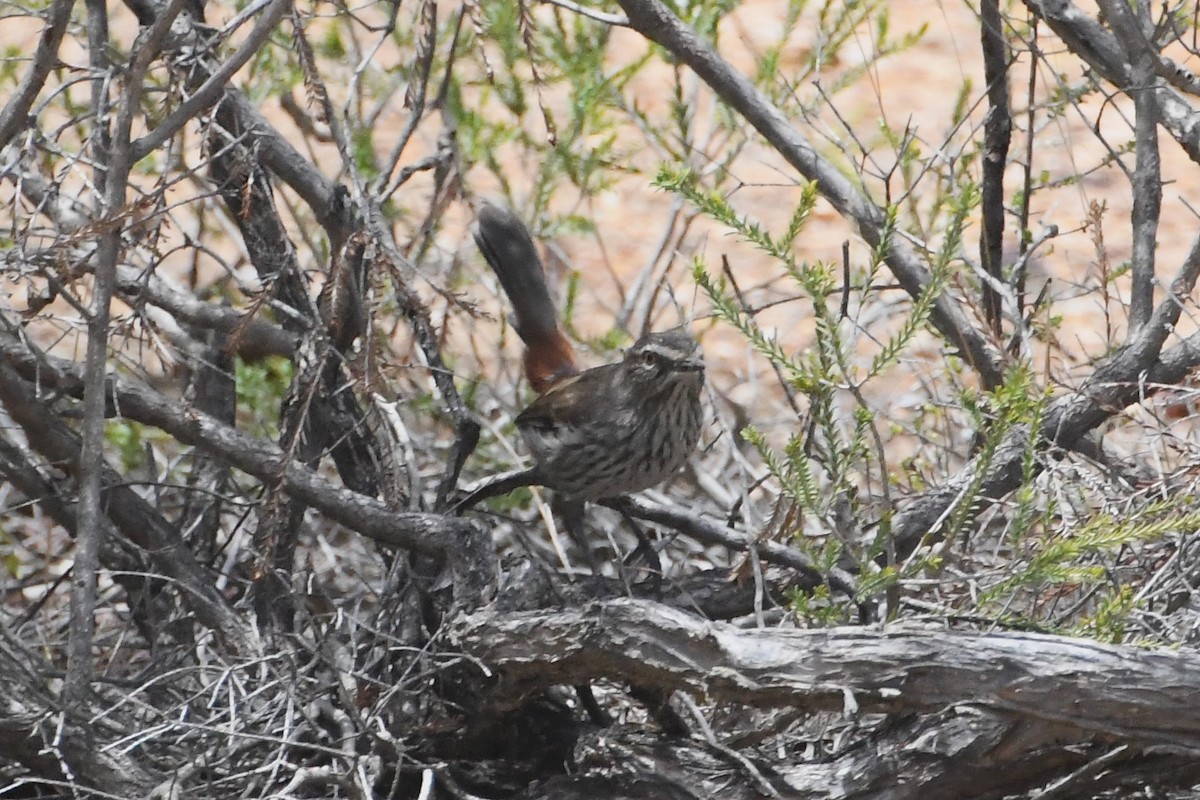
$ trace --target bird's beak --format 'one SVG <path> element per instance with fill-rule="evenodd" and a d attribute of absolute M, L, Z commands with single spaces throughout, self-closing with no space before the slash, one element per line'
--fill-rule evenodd
<path fill-rule="evenodd" d="M 698 355 L 682 360 L 674 362 L 674 370 L 683 372 L 703 372 L 705 369 L 705 364 L 702 356 Z"/>

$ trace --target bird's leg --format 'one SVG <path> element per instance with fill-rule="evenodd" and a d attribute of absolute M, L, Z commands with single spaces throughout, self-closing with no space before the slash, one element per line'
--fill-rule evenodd
<path fill-rule="evenodd" d="M 493 497 L 505 494 L 517 488 L 541 484 L 542 480 L 536 468 L 532 468 L 504 473 L 487 479 L 474 488 L 469 490 L 466 495 L 455 501 L 448 509 L 451 514 L 458 515 L 468 510 L 481 501 Z"/>
<path fill-rule="evenodd" d="M 598 727 L 607 727 L 612 724 L 612 718 L 597 701 L 590 684 L 578 684 L 573 687 L 577 695 L 581 705 L 588 715 L 589 719 Z"/>
<path fill-rule="evenodd" d="M 585 523 L 584 502 L 569 499 L 556 496 L 552 504 L 553 509 L 560 517 L 568 534 L 576 545 L 580 552 L 584 561 L 593 575 L 600 575 L 600 567 L 588 539 Z"/>
<path fill-rule="evenodd" d="M 632 529 L 638 541 L 638 545 L 622 562 L 623 567 L 632 567 L 640 561 L 645 566 L 652 594 L 657 597 L 660 593 L 663 577 L 663 567 L 660 553 L 655 546 L 642 526 L 623 508 L 618 508 L 625 521 Z"/>

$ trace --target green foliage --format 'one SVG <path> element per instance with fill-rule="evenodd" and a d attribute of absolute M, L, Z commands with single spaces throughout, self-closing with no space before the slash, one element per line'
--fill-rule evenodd
<path fill-rule="evenodd" d="M 148 429 L 140 423 L 121 418 L 105 420 L 104 435 L 106 442 L 116 450 L 123 472 L 142 467 L 146 461 L 145 446 Z"/>
<path fill-rule="evenodd" d="M 19 555 L 11 550 L 7 550 L 0 558 L 0 563 L 9 577 L 16 578 L 20 576 L 24 565 Z M 12 538 L 10 534 L 0 526 L 0 538 L 7 547 Z"/>
<path fill-rule="evenodd" d="M 616 175 L 631 168 L 632 154 L 629 143 L 618 134 L 627 119 L 624 96 L 629 83 L 641 73 L 652 57 L 649 49 L 625 63 L 611 64 L 610 27 L 576 14 L 555 14 L 551 25 L 541 16 L 522 19 L 518 3 L 497 3 L 481 5 L 487 47 L 499 50 L 500 60 L 484 84 L 457 83 L 448 95 L 459 123 L 458 142 L 466 164 L 481 163 L 500 180 L 505 195 L 515 193 L 496 154 L 506 145 L 519 145 L 531 165 L 532 186 L 519 188 L 531 196 L 536 219 L 541 220 L 554 194 L 567 186 L 585 196 L 609 190 Z M 479 107 L 499 103 L 504 113 L 480 113 Z M 481 92 L 479 100 L 464 101 L 469 88 Z M 566 117 L 560 120 L 548 109 L 558 105 Z M 565 99 L 565 106 L 553 101 L 554 97 Z"/>
<path fill-rule="evenodd" d="M 4 53 L 0 60 L 0 86 L 16 85 L 21 73 L 19 67 L 26 55 L 16 45 L 10 45 L 5 48 Z"/>
<path fill-rule="evenodd" d="M 358 128 L 353 131 L 351 138 L 352 152 L 356 167 L 363 177 L 368 180 L 377 177 L 379 170 L 375 161 L 373 137 L 370 129 Z"/>
<path fill-rule="evenodd" d="M 751 347 L 774 367 L 787 385 L 807 401 L 803 416 L 781 442 L 753 426 L 742 431 L 782 490 L 799 505 L 805 516 L 828 530 L 843 530 L 847 512 L 855 529 L 876 531 L 873 539 L 844 554 L 857 563 L 861 594 L 890 593 L 910 578 L 944 569 L 944 557 L 936 552 L 896 566 L 876 566 L 892 551 L 889 488 L 893 472 L 881 442 L 900 431 L 866 400 L 866 388 L 887 382 L 934 329 L 930 321 L 937 300 L 955 283 L 975 283 L 974 274 L 961 263 L 965 231 L 980 202 L 979 188 L 969 179 L 941 182 L 938 191 L 921 201 L 885 206 L 883 234 L 863 264 L 848 264 L 849 283 L 843 286 L 842 265 L 797 260 L 793 249 L 812 215 L 817 198 L 816 185 L 800 186 L 786 227 L 776 233 L 735 207 L 718 174 L 702 178 L 689 165 L 662 165 L 655 185 L 679 196 L 775 262 L 807 306 L 812 322 L 812 342 L 800 352 L 789 352 L 757 320 L 725 278 L 697 257 L 692 274 L 717 318 L 739 330 Z M 1001 442 L 1021 425 L 1027 431 L 1021 464 L 1027 487 L 1039 469 L 1037 431 L 1049 397 L 1028 367 L 1017 364 L 1001 387 L 986 395 L 962 386 L 959 396 L 981 434 L 972 479 L 937 531 L 952 548 L 974 516 L 982 480 Z M 894 241 L 902 230 L 916 231 L 938 246 L 928 254 L 929 278 L 921 292 L 896 315 L 884 336 L 873 335 L 866 349 L 852 309 L 866 309 L 879 301 L 870 289 L 885 271 Z M 897 152 L 897 172 L 913 187 L 928 166 L 916 139 L 883 126 L 881 131 Z M 1019 498 L 1012 535 L 1024 537 L 1044 526 L 1046 510 L 1032 489 Z M 817 545 L 801 539 L 815 559 L 828 556 L 827 536 Z M 956 114 L 965 120 L 970 86 L 963 86 Z M 797 605 L 808 619 L 816 619 L 806 604 Z M 886 37 L 886 25 L 878 25 L 879 36 Z"/>
<path fill-rule="evenodd" d="M 533 501 L 533 491 L 528 487 L 520 487 L 507 494 L 491 498 L 486 501 L 486 505 L 493 513 L 506 514 L 529 507 Z"/>
<path fill-rule="evenodd" d="M 687 201 L 775 260 L 808 304 L 814 323 L 814 341 L 804 354 L 790 354 L 759 326 L 753 314 L 746 310 L 723 278 L 715 277 L 700 258 L 693 264 L 693 277 L 711 303 L 716 316 L 736 328 L 759 354 L 776 367 L 792 389 L 807 397 L 809 422 L 793 431 L 779 450 L 760 432 L 750 427 L 744 433 L 784 492 L 798 503 L 806 516 L 820 520 L 830 529 L 836 529 L 838 509 L 848 501 L 855 516 L 866 523 L 859 501 L 864 498 L 861 475 L 885 476 L 887 468 L 876 445 L 875 410 L 867 406 L 860 390 L 867 381 L 876 379 L 906 350 L 926 323 L 933 303 L 950 278 L 951 258 L 940 259 L 929 285 L 893 336 L 883 342 L 865 374 L 858 366 L 851 329 L 829 304 L 837 293 L 836 270 L 831 264 L 798 262 L 791 249 L 811 215 L 816 198 L 815 186 L 803 186 L 782 235 L 776 236 L 760 224 L 737 212 L 720 192 L 701 188 L 692 172 L 663 169 L 656 184 L 683 196 Z M 894 225 L 889 223 L 888 234 L 873 254 L 871 266 L 862 272 L 872 275 L 883 261 Z M 946 253 L 954 247 L 968 203 L 947 227 Z M 868 582 L 883 588 L 895 579 L 887 570 Z M 876 549 L 855 554 L 858 560 L 873 557 Z M 888 529 L 887 517 L 878 521 L 884 536 Z M 843 401 L 848 396 L 852 403 L 849 415 Z"/>
<path fill-rule="evenodd" d="M 291 361 L 282 357 L 272 356 L 253 363 L 247 363 L 239 358 L 235 362 L 235 375 L 238 412 L 250 429 L 257 435 L 273 439 L 278 437 L 277 423 L 282 402 L 292 382 L 294 367 Z"/>
<path fill-rule="evenodd" d="M 991 467 L 999 444 L 1019 425 L 1025 432 L 1022 467 L 1027 478 L 1032 481 L 1038 444 L 1036 431 L 1049 395 L 1039 387 L 1030 369 L 1018 366 L 1009 371 L 1003 384 L 984 399 L 985 412 L 976 411 L 976 429 L 983 432 L 982 443 L 978 449 L 974 463 L 974 475 L 962 501 L 958 503 L 946 523 L 943 534 L 948 541 L 954 541 L 962 532 L 964 527 L 974 516 L 975 505 L 983 479 Z M 1033 524 L 1036 511 L 1032 503 L 1028 503 L 1020 512 L 1025 515 L 1017 520 L 1017 530 L 1028 530 Z M 966 408 L 978 408 L 965 393 L 961 396 Z"/>
<path fill-rule="evenodd" d="M 669 3 L 673 11 L 701 36 L 709 40 L 716 42 L 719 22 L 737 6 L 736 0 L 708 0 L 708 2 L 701 2 L 693 3 L 689 2 Z"/>
<path fill-rule="evenodd" d="M 316 50 L 319 55 L 331 59 L 344 59 L 348 54 L 342 31 L 339 26 L 329 25 L 316 46 Z"/>
<path fill-rule="evenodd" d="M 809 592 L 794 591 L 789 598 L 797 620 L 803 625 L 811 627 L 828 627 L 841 624 L 854 624 L 857 620 L 852 609 L 840 599 L 832 594 L 827 586 L 822 585 Z"/>
<path fill-rule="evenodd" d="M 303 79 L 290 38 L 290 34 L 286 34 L 280 29 L 271 34 L 274 46 L 264 47 L 258 50 L 247 66 L 253 79 L 247 82 L 247 93 L 252 102 L 259 104 L 263 103 L 269 98 L 279 96 L 295 86 L 303 84 Z"/>
<path fill-rule="evenodd" d="M 616 350 L 629 343 L 629 337 L 626 332 L 618 328 L 611 328 L 608 332 L 593 341 L 593 345 L 599 350 L 603 352 L 610 352 Z"/>
<path fill-rule="evenodd" d="M 577 272 L 573 271 L 568 276 L 567 282 L 566 301 L 562 313 L 564 329 L 575 336 L 574 315 L 580 287 L 580 277 Z"/>
<path fill-rule="evenodd" d="M 1046 465 L 1039 431 L 1050 399 L 1045 376 L 1015 357 L 1000 387 L 981 390 L 952 343 L 943 342 L 932 321 L 939 297 L 970 298 L 980 281 L 963 256 L 975 248 L 973 226 L 980 204 L 978 130 L 981 92 L 977 78 L 965 76 L 955 84 L 944 131 L 917 130 L 908 117 L 890 119 L 883 113 L 871 129 L 829 114 L 832 97 L 869 79 L 885 60 L 919 43 L 926 29 L 903 30 L 887 1 L 791 0 L 772 41 L 762 44 L 748 73 L 758 89 L 802 126 L 833 133 L 824 152 L 877 201 L 884 216 L 883 234 L 873 247 L 852 253 L 848 264 L 801 258 L 796 251 L 811 229 L 819 195 L 815 183 L 778 190 L 792 204 L 785 222 L 766 224 L 742 200 L 740 167 L 757 136 L 746 122 L 716 99 L 710 111 L 691 74 L 654 46 L 615 52 L 613 29 L 577 14 L 513 3 L 481 4 L 480 41 L 465 53 L 487 51 L 492 77 L 468 70 L 456 75 L 447 96 L 465 166 L 490 173 L 533 223 L 535 236 L 591 232 L 585 201 L 657 162 L 654 184 L 722 226 L 775 264 L 777 282 L 800 299 L 808 342 L 794 349 L 760 318 L 719 266 L 694 256 L 690 273 L 716 319 L 736 330 L 796 397 L 802 413 L 789 426 L 752 425 L 741 432 L 784 495 L 794 501 L 812 529 L 855 534 L 797 540 L 819 564 L 855 565 L 863 595 L 904 593 L 921 580 L 943 580 L 984 536 L 978 531 L 981 483 L 1002 447 L 1018 446 L 1022 485 L 1004 508 L 1001 546 L 1011 547 L 1018 566 L 979 589 L 988 603 L 971 604 L 998 619 L 1041 623 L 1025 601 L 1045 586 L 1101 585 L 1094 557 L 1110 550 L 1045 548 L 1060 525 L 1060 498 L 1035 483 Z M 968 464 L 964 488 L 929 537 L 943 543 L 901 563 L 889 563 L 896 494 L 930 488 Z M 898 240 L 921 241 L 929 279 L 915 297 L 897 292 L 888 265 Z M 670 5 L 700 36 L 716 45 L 735 2 L 704 0 Z M 898 415 L 878 403 L 892 381 L 916 373 L 938 387 L 938 397 L 919 398 Z M 1096 93 L 1094 81 L 1046 86 L 1051 96 L 1041 119 L 1051 119 Z M 837 621 L 846 609 L 820 593 L 796 599 L 795 608 L 810 625 Z M 1114 630 L 1125 601 L 1101 591 L 1093 617 L 1097 627 Z M 573 336 L 584 283 L 572 273 L 566 283 L 565 324 Z M 1081 177 L 1057 170 L 1032 174 L 1028 194 Z M 628 333 L 615 328 L 588 342 L 598 352 L 614 351 L 628 342 Z M 658 104 L 647 104 L 633 91 L 648 73 L 661 85 Z M 896 439 L 918 440 L 917 452 L 898 458 L 884 451 Z M 1059 318 L 1042 308 L 1032 324 L 1052 337 Z M 1032 201 L 1022 189 L 1005 200 L 1015 210 Z M 495 503 L 523 506 L 529 498 L 520 492 Z M 972 442 L 949 436 L 965 426 L 976 433 Z M 1126 277 L 1124 265 L 1105 273 L 1109 283 Z M 1117 141 L 1110 159 L 1128 150 Z M 945 350 L 940 364 L 928 351 Z"/>
<path fill-rule="evenodd" d="M 1091 611 L 1077 619 L 1069 619 L 1063 632 L 1114 642 L 1125 641 L 1128 617 L 1139 605 L 1130 583 L 1117 580 L 1109 564 L 1119 553 L 1175 535 L 1190 535 L 1200 528 L 1200 514 L 1192 497 L 1178 497 L 1145 505 L 1134 515 L 1106 512 L 1097 514 L 1084 523 L 1058 527 L 1055 532 L 1024 538 L 1021 557 L 1016 558 L 1004 577 L 980 593 L 975 606 L 981 610 L 1000 609 L 1013 620 L 1038 622 L 1047 617 L 1053 622 L 1054 604 L 1046 601 L 1062 594 L 1087 597 Z"/>

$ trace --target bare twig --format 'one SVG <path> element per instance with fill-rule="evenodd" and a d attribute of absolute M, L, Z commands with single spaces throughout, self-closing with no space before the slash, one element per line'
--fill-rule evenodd
<path fill-rule="evenodd" d="M 915 298 L 923 293 L 931 278 L 928 268 L 914 249 L 901 237 L 892 236 L 885 242 L 885 216 L 882 210 L 834 165 L 821 155 L 772 102 L 747 78 L 732 67 L 658 0 L 619 0 L 633 29 L 665 48 L 695 71 L 722 99 L 746 118 L 796 170 L 807 179 L 816 183 L 823 197 L 843 214 L 855 222 L 863 238 L 873 247 L 886 246 L 886 263 L 908 293 Z M 935 302 L 930 318 L 934 325 L 981 375 L 988 385 L 998 385 L 1002 378 L 1004 357 L 1002 353 L 977 330 L 959 305 L 950 296 L 942 295 Z"/>
<path fill-rule="evenodd" d="M 380 542 L 426 555 L 444 557 L 455 574 L 456 600 L 469 607 L 478 603 L 485 588 L 494 582 L 494 557 L 490 537 L 469 522 L 440 515 L 411 512 L 394 512 L 377 500 L 334 485 L 309 469 L 286 459 L 280 448 L 269 442 L 255 439 L 190 408 L 181 409 L 179 403 L 145 386 L 109 375 L 106 386 L 106 398 L 127 418 L 163 429 L 184 444 L 198 447 L 268 484 L 278 480 L 283 491 L 347 527 Z M 9 333 L 0 333 L 0 355 L 29 379 L 75 397 L 82 392 L 82 383 L 74 364 L 47 356 L 36 357 Z"/>
<path fill-rule="evenodd" d="M 199 114 L 220 100 L 230 79 L 260 50 L 291 5 L 291 0 L 274 0 L 257 24 L 234 54 L 209 75 L 202 85 L 177 107 L 150 132 L 132 144 L 132 156 L 134 163 L 152 153 Z"/>
<path fill-rule="evenodd" d="M 1130 334 L 1134 335 L 1150 321 L 1153 305 L 1158 224 L 1161 211 L 1162 190 L 1161 161 L 1158 142 L 1159 104 L 1156 98 L 1159 83 L 1156 74 L 1157 56 L 1144 34 L 1149 4 L 1139 3 L 1142 19 L 1136 17 L 1128 4 L 1120 0 L 1100 0 L 1100 5 L 1123 49 L 1129 67 L 1128 82 L 1120 88 L 1134 100 L 1135 121 L 1136 164 L 1132 180 L 1132 284 L 1130 296 Z"/>
<path fill-rule="evenodd" d="M 25 125 L 27 115 L 55 64 L 60 46 L 75 0 L 55 0 L 48 11 L 48 22 L 40 37 L 29 68 L 0 113 L 0 151 L 4 148 L 21 127 Z"/>
<path fill-rule="evenodd" d="M 557 6 L 608 25 L 619 27 L 629 27 L 628 19 L 620 15 L 606 13 L 582 6 L 568 0 L 541 0 L 548 4 Z"/>
<path fill-rule="evenodd" d="M 985 123 L 983 148 L 981 198 L 982 210 L 982 228 L 980 240 L 980 260 L 983 270 L 998 283 L 1003 283 L 1004 176 L 1007 165 L 1012 126 L 1008 74 L 1010 54 L 1004 32 L 999 0 L 982 0 L 980 7 L 981 22 L 980 30 L 989 108 Z M 1002 333 L 1003 308 L 1001 295 L 988 282 L 982 285 L 982 299 L 986 319 L 997 337 Z"/>

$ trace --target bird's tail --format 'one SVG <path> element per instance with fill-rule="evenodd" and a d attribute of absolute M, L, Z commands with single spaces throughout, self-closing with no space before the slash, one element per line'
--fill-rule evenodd
<path fill-rule="evenodd" d="M 526 226 L 511 210 L 485 202 L 480 204 L 474 238 L 485 259 L 496 274 L 513 308 L 516 330 L 525 344 L 525 372 L 536 392 L 542 393 L 559 381 L 579 371 L 573 347 L 559 328 L 557 311 L 551 299 L 542 263 Z"/>

